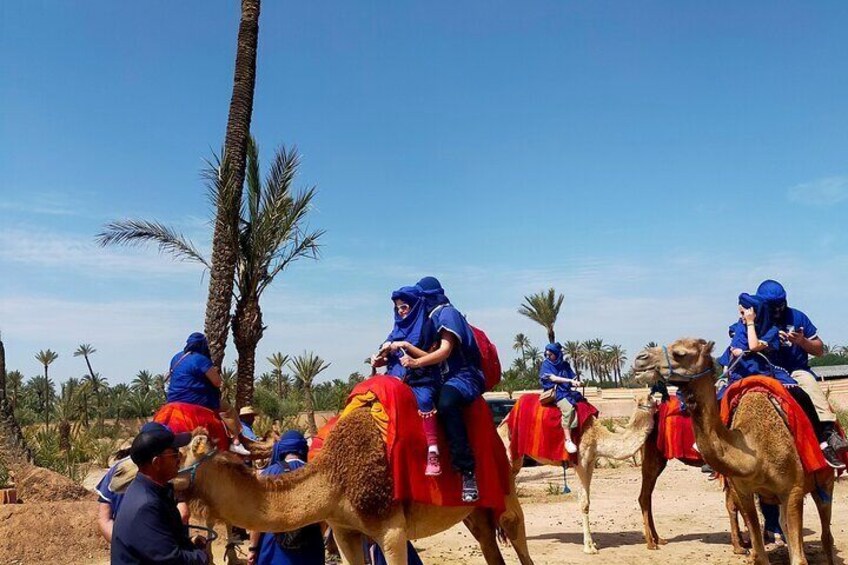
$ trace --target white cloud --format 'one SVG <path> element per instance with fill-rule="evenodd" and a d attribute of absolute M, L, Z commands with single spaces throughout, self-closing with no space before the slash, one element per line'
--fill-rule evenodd
<path fill-rule="evenodd" d="M 848 176 L 835 176 L 820 179 L 810 182 L 799 184 L 789 189 L 787 195 L 790 201 L 796 202 L 812 206 L 828 206 L 837 204 L 848 199 Z"/>

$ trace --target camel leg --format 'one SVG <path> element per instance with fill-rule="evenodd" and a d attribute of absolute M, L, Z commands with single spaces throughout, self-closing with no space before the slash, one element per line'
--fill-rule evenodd
<path fill-rule="evenodd" d="M 590 489 L 594 468 L 594 458 L 586 457 L 581 457 L 579 463 L 574 467 L 583 488 L 581 493 L 580 502 L 582 517 L 584 544 L 583 552 L 587 554 L 594 554 L 598 553 L 598 549 L 592 538 L 589 522 L 590 494 Z"/>
<path fill-rule="evenodd" d="M 654 431 L 642 447 L 642 462 L 641 473 L 642 479 L 639 500 L 639 504 L 642 512 L 645 541 L 649 550 L 657 550 L 658 546 L 666 544 L 666 540 L 659 537 L 655 527 L 652 509 L 652 495 L 659 477 L 667 465 L 667 461 L 661 454 L 656 446 L 656 433 Z"/>
<path fill-rule="evenodd" d="M 383 552 L 387 565 L 408 565 L 407 535 L 404 528 L 405 520 L 401 526 L 385 528 L 375 539 Z"/>
<path fill-rule="evenodd" d="M 804 494 L 803 489 L 795 487 L 791 490 L 785 500 L 781 500 L 780 510 L 781 512 L 781 520 L 785 525 L 786 542 L 789 547 L 790 559 L 791 565 L 807 565 L 807 561 L 804 553 L 803 536 L 803 504 Z"/>
<path fill-rule="evenodd" d="M 363 540 L 362 534 L 358 531 L 341 529 L 337 527 L 333 527 L 333 535 L 344 565 L 364 565 L 365 561 L 364 557 L 362 540 Z"/>
<path fill-rule="evenodd" d="M 483 508 L 476 508 L 463 522 L 478 542 L 487 565 L 505 565 L 505 563 L 497 543 L 495 522 L 491 511 Z"/>
<path fill-rule="evenodd" d="M 823 553 L 825 557 L 827 565 L 834 565 L 834 558 L 833 537 L 831 531 L 832 498 L 833 490 L 833 483 L 832 481 L 827 485 L 821 487 L 827 496 L 827 501 L 823 500 L 814 488 L 812 496 L 817 508 L 820 517 L 822 532 L 821 540 Z"/>
<path fill-rule="evenodd" d="M 751 554 L 754 561 L 757 565 L 769 565 L 769 561 L 765 549 L 762 530 L 760 525 L 753 493 L 740 493 L 733 485 L 732 487 L 736 493 L 736 499 L 751 538 L 752 549 Z"/>
<path fill-rule="evenodd" d="M 529 553 L 526 536 L 525 524 L 523 510 L 517 496 L 514 480 L 510 486 L 510 492 L 505 499 L 505 503 L 506 507 L 505 512 L 501 515 L 499 525 L 510 541 L 522 565 L 533 565 L 533 561 Z"/>
<path fill-rule="evenodd" d="M 725 503 L 730 521 L 730 527 L 731 543 L 734 554 L 744 555 L 748 553 L 743 543 L 738 517 L 738 507 L 730 484 L 725 485 Z"/>

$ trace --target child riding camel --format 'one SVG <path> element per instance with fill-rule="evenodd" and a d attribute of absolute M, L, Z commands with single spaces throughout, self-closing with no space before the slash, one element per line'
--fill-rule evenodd
<path fill-rule="evenodd" d="M 570 454 L 577 453 L 577 446 L 572 439 L 572 429 L 579 424 L 576 417 L 575 405 L 585 399 L 580 392 L 571 387 L 580 383 L 569 363 L 565 360 L 561 344 L 552 342 L 545 347 L 545 358 L 540 368 L 539 375 L 539 380 L 543 390 L 555 389 L 555 395 L 556 405 L 562 413 L 562 425 L 565 436 L 565 450 Z"/>

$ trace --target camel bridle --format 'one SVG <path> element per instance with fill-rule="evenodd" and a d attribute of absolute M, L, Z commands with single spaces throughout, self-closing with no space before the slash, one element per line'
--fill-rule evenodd
<path fill-rule="evenodd" d="M 195 481 L 197 470 L 203 463 L 212 457 L 217 454 L 217 449 L 213 449 L 198 458 L 195 462 L 188 466 L 180 469 L 177 473 L 178 476 L 188 473 L 190 477 L 189 488 L 193 487 Z"/>
<path fill-rule="evenodd" d="M 696 373 L 681 373 L 674 370 L 672 364 L 670 355 L 667 346 L 662 346 L 662 350 L 666 361 L 666 373 L 664 374 L 662 365 L 658 366 L 657 369 L 663 379 L 668 382 L 672 382 L 672 378 L 679 381 L 690 382 L 706 375 L 714 372 L 714 367 L 711 365 L 703 371 Z"/>

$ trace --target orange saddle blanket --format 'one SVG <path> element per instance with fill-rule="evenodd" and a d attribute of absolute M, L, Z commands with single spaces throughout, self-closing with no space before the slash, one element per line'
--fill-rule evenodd
<path fill-rule="evenodd" d="M 339 415 L 335 415 L 328 420 L 317 432 L 316 436 L 312 438 L 309 446 L 308 457 L 310 461 L 314 458 L 323 447 L 323 445 L 328 435 L 335 425 L 339 418 Z"/>
<path fill-rule="evenodd" d="M 511 456 L 513 460 L 526 455 L 532 458 L 554 461 L 577 461 L 577 454 L 567 454 L 564 445 L 565 440 L 560 410 L 555 406 L 542 406 L 539 400 L 540 396 L 537 392 L 521 395 L 506 419 L 509 428 Z M 598 415 L 598 409 L 586 401 L 580 401 L 575 406 L 579 425 L 573 432 L 573 441 L 579 445 L 580 434 L 590 418 Z"/>
<path fill-rule="evenodd" d="M 702 464 L 702 459 L 698 451 L 694 448 L 695 436 L 691 414 L 683 410 L 679 398 L 673 396 L 667 401 L 662 403 L 657 414 L 658 423 L 657 436 L 657 448 L 666 460 L 678 459 L 687 464 L 692 465 Z"/>
<path fill-rule="evenodd" d="M 227 450 L 231 442 L 225 426 L 219 415 L 214 411 L 202 406 L 179 402 L 172 402 L 164 405 L 154 414 L 153 421 L 166 425 L 173 433 L 192 432 L 199 427 L 205 428 L 209 433 L 209 437 L 215 444 L 219 450 Z"/>
<path fill-rule="evenodd" d="M 805 473 L 814 473 L 828 466 L 821 451 L 814 429 L 808 418 L 801 407 L 779 382 L 773 378 L 762 376 L 749 376 L 729 386 L 721 402 L 721 418 L 725 425 L 729 425 L 734 411 L 744 396 L 751 392 L 765 393 L 777 402 L 784 414 L 790 431 L 794 439 L 796 448 L 799 454 Z"/>
<path fill-rule="evenodd" d="M 394 499 L 400 501 L 409 501 L 438 506 L 466 506 L 461 500 L 461 475 L 452 469 L 447 444 L 441 430 L 439 440 L 442 468 L 440 477 L 425 477 L 427 446 L 416 400 L 410 388 L 397 378 L 378 374 L 357 385 L 348 397 L 347 405 L 338 420 L 357 409 L 368 408 L 386 440 L 387 455 L 394 483 Z M 505 448 L 496 431 L 491 411 L 483 398 L 478 398 L 465 411 L 465 419 L 474 456 L 480 499 L 475 505 L 494 509 L 498 514 L 505 509 L 505 497 L 510 491 L 510 470 Z M 331 428 L 329 421 L 324 429 Z"/>

